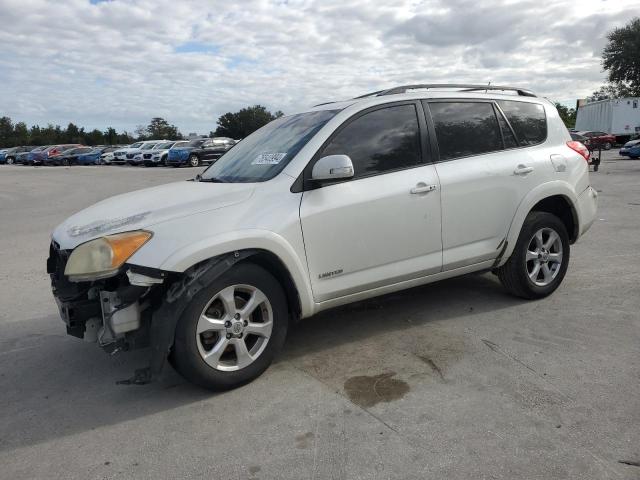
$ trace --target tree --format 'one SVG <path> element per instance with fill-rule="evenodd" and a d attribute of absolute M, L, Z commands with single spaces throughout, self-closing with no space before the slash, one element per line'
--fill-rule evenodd
<path fill-rule="evenodd" d="M 264 106 L 258 105 L 244 108 L 234 113 L 230 112 L 226 113 L 220 117 L 217 122 L 218 126 L 216 130 L 210 133 L 210 137 L 221 136 L 237 139 L 242 139 L 273 120 L 284 115 L 280 110 L 274 114 L 270 113 Z"/>
<path fill-rule="evenodd" d="M 170 124 L 164 119 L 160 117 L 154 117 L 146 128 L 145 130 L 147 138 L 156 139 L 181 139 L 182 137 L 178 130 L 176 126 Z"/>
<path fill-rule="evenodd" d="M 104 139 L 106 144 L 109 145 L 113 145 L 117 143 L 117 136 L 118 136 L 117 132 L 114 128 L 110 127 L 108 127 L 108 128 L 103 134 Z"/>
<path fill-rule="evenodd" d="M 604 70 L 608 72 L 608 80 L 617 87 L 619 96 L 640 96 L 640 17 L 631 20 L 630 23 L 623 27 L 615 29 L 607 34 L 608 43 L 605 47 L 602 54 Z"/>
<path fill-rule="evenodd" d="M 14 125 L 14 133 L 15 145 L 28 145 L 30 140 L 29 135 L 29 131 L 25 122 L 19 122 Z"/>
<path fill-rule="evenodd" d="M 14 146 L 12 143 L 13 139 L 13 135 L 14 129 L 13 124 L 10 117 L 4 116 L 0 118 L 0 145 L 5 146 Z"/>
<path fill-rule="evenodd" d="M 555 105 L 558 111 L 559 115 L 567 128 L 574 128 L 576 120 L 576 110 L 572 108 L 569 108 L 557 102 L 556 101 Z"/>

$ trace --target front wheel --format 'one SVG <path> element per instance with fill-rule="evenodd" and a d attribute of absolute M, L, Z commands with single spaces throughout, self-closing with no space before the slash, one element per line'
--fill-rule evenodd
<path fill-rule="evenodd" d="M 559 218 L 550 213 L 533 211 L 527 217 L 523 225 L 514 250 L 511 256 L 505 264 L 497 270 L 498 277 L 505 288 L 511 293 L 519 297 L 530 299 L 538 299 L 549 295 L 558 288 L 564 277 L 568 267 L 570 252 L 570 242 L 565 226 Z"/>
<path fill-rule="evenodd" d="M 603 149 L 606 150 L 610 150 L 612 148 L 612 144 L 609 142 L 605 142 L 603 146 Z"/>
<path fill-rule="evenodd" d="M 14 163 L 14 159 L 12 157 L 8 157 L 6 160 L 6 162 L 8 165 L 12 165 Z"/>
<path fill-rule="evenodd" d="M 235 266 L 197 293 L 180 318 L 177 325 L 172 359 L 177 371 L 191 382 L 212 390 L 223 390 L 238 387 L 256 378 L 266 370 L 284 343 L 288 324 L 288 310 L 283 289 L 272 275 L 257 265 L 243 263 Z"/>

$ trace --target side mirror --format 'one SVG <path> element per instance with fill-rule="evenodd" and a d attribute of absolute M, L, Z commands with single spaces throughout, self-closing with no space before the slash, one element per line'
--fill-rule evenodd
<path fill-rule="evenodd" d="M 346 155 L 330 155 L 321 158 L 316 162 L 312 170 L 311 180 L 317 181 L 336 180 L 350 178 L 354 176 L 354 168 L 350 157 Z"/>

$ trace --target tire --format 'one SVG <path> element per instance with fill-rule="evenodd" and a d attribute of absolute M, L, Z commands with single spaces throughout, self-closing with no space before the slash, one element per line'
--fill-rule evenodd
<path fill-rule="evenodd" d="M 497 269 L 497 274 L 501 282 L 507 291 L 516 296 L 527 299 L 538 299 L 548 296 L 556 290 L 561 283 L 566 273 L 570 257 L 570 241 L 564 224 L 559 218 L 550 213 L 533 211 L 526 218 L 521 230 L 512 255 L 505 264 Z M 557 239 L 551 243 L 552 232 L 557 235 Z M 536 238 L 537 234 L 542 234 L 542 242 Z M 533 253 L 539 253 L 536 258 Z"/>
<path fill-rule="evenodd" d="M 605 142 L 603 146 L 603 149 L 606 150 L 610 150 L 612 148 L 612 144 L 609 142 Z"/>
<path fill-rule="evenodd" d="M 200 160 L 198 156 L 194 154 L 192 154 L 189 156 L 188 163 L 189 161 L 189 166 L 193 167 L 197 167 L 200 166 Z"/>
<path fill-rule="evenodd" d="M 69 159 L 65 158 L 63 160 L 62 158 L 61 165 L 64 166 L 70 166 L 70 162 Z"/>
<path fill-rule="evenodd" d="M 12 157 L 7 157 L 6 160 L 6 164 L 10 165 L 14 164 L 14 158 Z"/>
<path fill-rule="evenodd" d="M 288 310 L 284 292 L 277 280 L 263 268 L 250 263 L 240 263 L 233 267 L 196 294 L 181 316 L 177 325 L 172 360 L 177 371 L 191 382 L 211 390 L 228 390 L 245 384 L 258 377 L 268 368 L 276 354 L 282 347 L 286 336 L 288 324 Z M 256 294 L 261 301 L 246 317 L 235 318 L 229 311 L 240 312 L 246 305 L 247 299 L 255 298 Z M 233 303 L 222 301 L 225 294 L 227 299 L 233 298 Z M 210 320 L 203 320 L 205 313 Z"/>

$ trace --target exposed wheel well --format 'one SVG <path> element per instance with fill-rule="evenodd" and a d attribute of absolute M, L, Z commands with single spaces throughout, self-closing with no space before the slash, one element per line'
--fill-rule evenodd
<path fill-rule="evenodd" d="M 298 292 L 294 282 L 288 270 L 281 260 L 274 254 L 265 250 L 256 250 L 256 253 L 248 257 L 244 262 L 249 262 L 260 266 L 276 277 L 286 294 L 289 311 L 290 316 L 292 320 L 296 321 L 300 319 L 301 311 L 301 304 Z"/>
<path fill-rule="evenodd" d="M 571 244 L 575 241 L 578 235 L 578 223 L 576 213 L 570 201 L 565 197 L 561 195 L 553 195 L 555 196 L 548 197 L 538 202 L 531 210 L 551 213 L 558 217 L 565 225 Z"/>

